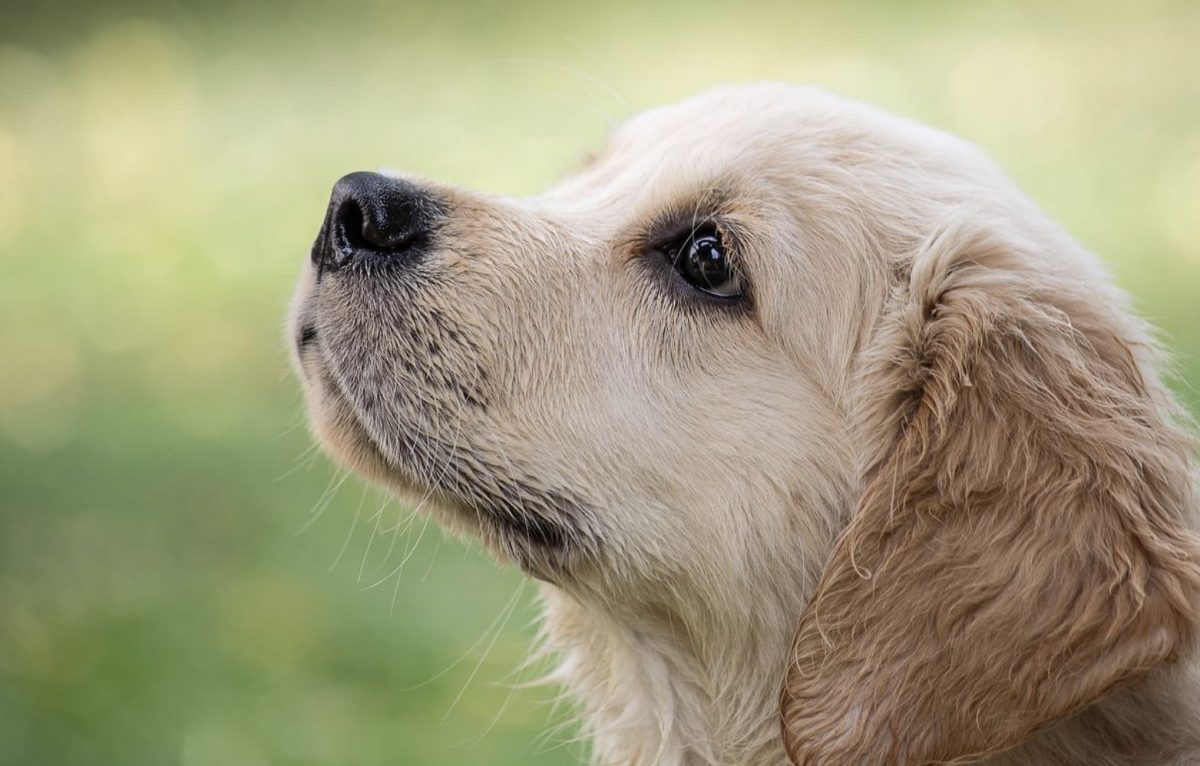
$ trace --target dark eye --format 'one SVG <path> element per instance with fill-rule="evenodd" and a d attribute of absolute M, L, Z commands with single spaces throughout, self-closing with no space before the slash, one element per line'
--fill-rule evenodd
<path fill-rule="evenodd" d="M 668 251 L 672 265 L 684 280 L 697 289 L 721 298 L 734 298 L 742 295 L 741 279 L 727 256 L 726 248 L 718 230 L 710 225 L 697 230 Z"/>

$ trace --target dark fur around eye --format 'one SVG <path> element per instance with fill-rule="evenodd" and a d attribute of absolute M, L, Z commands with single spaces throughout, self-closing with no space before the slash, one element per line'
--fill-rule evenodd
<path fill-rule="evenodd" d="M 734 230 L 716 215 L 700 215 L 690 208 L 686 213 L 663 216 L 648 226 L 639 249 L 643 257 L 668 284 L 671 293 L 681 305 L 719 305 L 729 310 L 749 304 L 749 282 L 738 258 L 737 247 L 738 238 Z"/>

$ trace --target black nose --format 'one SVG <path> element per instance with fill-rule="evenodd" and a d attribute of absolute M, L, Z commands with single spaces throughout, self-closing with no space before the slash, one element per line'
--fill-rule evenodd
<path fill-rule="evenodd" d="M 411 182 L 367 172 L 355 172 L 342 177 L 334 186 L 324 223 L 312 250 L 312 259 L 319 272 L 333 272 L 357 261 L 374 260 L 393 263 L 408 262 L 418 257 L 428 242 L 430 230 L 440 213 L 440 206 L 432 197 Z"/>

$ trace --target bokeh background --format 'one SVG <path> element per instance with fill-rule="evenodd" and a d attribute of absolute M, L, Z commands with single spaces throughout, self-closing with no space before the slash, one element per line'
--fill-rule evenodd
<path fill-rule="evenodd" d="M 23 2 L 0 2 L 0 763 L 26 765 L 569 764 L 585 754 L 551 688 L 517 688 L 536 674 L 516 671 L 534 632 L 533 586 L 341 472 L 310 447 L 282 341 L 281 316 L 334 180 L 346 171 L 392 165 L 498 193 L 533 193 L 571 170 L 616 122 L 645 107 L 727 81 L 767 78 L 820 83 L 963 135 L 988 149 L 1038 201 L 1108 262 L 1141 311 L 1162 327 L 1179 360 L 1178 391 L 1194 408 L 1200 372 L 1200 6 L 1197 2 L 748 3 L 386 2 Z"/>

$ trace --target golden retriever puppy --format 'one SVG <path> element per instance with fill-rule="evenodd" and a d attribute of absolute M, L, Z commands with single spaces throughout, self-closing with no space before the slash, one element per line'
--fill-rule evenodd
<path fill-rule="evenodd" d="M 1195 529 L 1191 447 L 1180 409 L 1160 381 L 1156 345 L 1098 263 L 971 146 L 945 134 L 812 89 L 764 84 L 726 88 L 636 117 L 577 175 L 531 200 L 493 197 L 409 177 L 356 173 L 339 180 L 294 300 L 291 339 L 314 430 L 338 461 L 403 495 L 543 583 L 547 645 L 561 657 L 555 677 L 573 693 L 600 763 L 848 766 L 947 763 L 1110 765 L 1200 763 L 1200 692 L 1193 651 L 1200 610 L 1200 545 Z"/>

